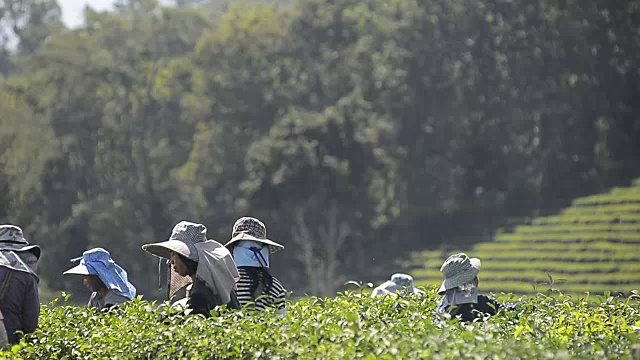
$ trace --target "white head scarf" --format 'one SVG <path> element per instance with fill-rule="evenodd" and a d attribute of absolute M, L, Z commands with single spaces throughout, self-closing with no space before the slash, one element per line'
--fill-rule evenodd
<path fill-rule="evenodd" d="M 221 244 L 214 240 L 206 240 L 208 241 L 197 243 L 194 245 L 199 257 L 196 276 L 206 283 L 213 291 L 219 295 L 225 304 L 229 302 L 231 290 L 236 288 L 236 283 L 240 278 L 235 264 L 228 249 Z"/>

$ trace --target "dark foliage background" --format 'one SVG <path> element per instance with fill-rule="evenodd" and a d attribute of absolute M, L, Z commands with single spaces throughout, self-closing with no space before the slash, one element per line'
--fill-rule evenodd
<path fill-rule="evenodd" d="M 185 218 L 207 224 L 210 237 L 225 243 L 236 218 L 248 214 L 265 220 L 270 237 L 288 248 L 273 257 L 273 272 L 296 294 L 332 295 L 347 279 L 378 280 L 395 271 L 394 260 L 418 249 L 465 245 L 490 238 L 494 230 L 530 216 L 552 213 L 574 198 L 626 183 L 640 175 L 640 0 L 488 0 L 308 0 L 297 2 L 178 1 L 170 8 L 152 0 L 120 0 L 114 13 L 85 12 L 86 24 L 69 30 L 60 22 L 60 9 L 55 0 L 6 0 L 0 2 L 1 47 L 0 60 L 0 221 L 22 225 L 29 239 L 44 249 L 41 267 L 43 289 L 79 291 L 79 280 L 62 276 L 71 259 L 89 247 L 104 246 L 129 273 L 139 292 L 152 299 L 163 295 L 157 288 L 157 262 L 139 248 L 144 243 L 166 239 L 175 223 Z"/>

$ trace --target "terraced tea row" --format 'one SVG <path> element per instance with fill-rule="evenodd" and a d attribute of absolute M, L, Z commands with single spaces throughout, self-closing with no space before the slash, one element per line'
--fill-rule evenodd
<path fill-rule="evenodd" d="M 516 241 L 537 242 L 587 242 L 606 241 L 614 243 L 627 243 L 640 244 L 640 233 L 636 232 L 598 232 L 594 233 L 577 231 L 576 232 L 558 233 L 503 233 L 495 236 L 495 241 L 518 242 Z"/>
<path fill-rule="evenodd" d="M 481 288 L 483 292 L 498 293 L 504 292 L 505 293 L 524 294 L 536 292 L 544 292 L 545 290 L 554 289 L 562 292 L 566 294 L 570 294 L 583 295 L 588 292 L 595 295 L 604 293 L 606 291 L 613 293 L 622 293 L 627 294 L 634 290 L 638 289 L 637 284 L 608 285 L 596 284 L 578 284 L 562 283 L 550 285 L 548 284 L 535 284 L 519 282 L 505 282 L 501 281 L 497 282 L 482 281 Z"/>
<path fill-rule="evenodd" d="M 581 198 L 573 202 L 572 205 L 577 206 L 590 206 L 604 204 L 616 204 L 635 203 L 640 201 L 640 192 L 633 192 L 626 195 L 612 196 L 606 195 L 596 195 L 592 197 Z"/>
<path fill-rule="evenodd" d="M 546 278 L 547 273 L 555 277 L 580 279 L 574 275 L 580 275 L 584 278 L 595 279 L 619 279 L 624 282 L 638 278 L 634 273 L 640 272 L 640 264 L 633 262 L 620 263 L 616 262 L 596 263 L 576 263 L 556 262 L 536 261 L 524 264 L 520 261 L 515 261 L 511 262 L 494 260 L 490 262 L 483 262 L 481 274 L 481 279 L 502 278 L 512 278 L 517 277 L 529 282 L 541 277 Z M 439 264 L 434 261 L 426 264 L 426 268 L 418 269 L 412 272 L 417 282 L 424 284 L 442 281 L 442 276 L 439 271 Z"/>
<path fill-rule="evenodd" d="M 602 251 L 606 253 L 624 252 L 628 252 L 640 254 L 640 246 L 633 243 L 621 243 L 612 248 L 611 242 L 605 241 L 575 242 L 538 242 L 516 241 L 512 242 L 502 241 L 489 242 L 481 243 L 475 246 L 475 251 L 498 253 L 517 251 L 529 251 L 568 252 Z"/>
<path fill-rule="evenodd" d="M 559 290 L 567 293 L 582 294 L 586 292 L 601 293 L 608 291 L 628 292 L 638 289 L 637 280 L 630 278 L 619 277 L 609 278 L 612 274 L 598 274 L 604 276 L 596 276 L 592 279 L 584 280 L 583 274 L 579 274 L 572 276 L 565 274 L 551 274 L 553 284 L 544 272 L 533 276 L 519 277 L 520 274 L 506 273 L 501 277 L 494 274 L 481 275 L 479 290 L 484 293 L 490 292 L 497 293 L 503 292 L 526 293 L 530 293 L 537 289 L 540 291 L 551 288 Z M 428 288 L 438 287 L 442 280 L 438 273 L 432 273 L 427 277 L 421 277 L 417 278 L 417 283 L 421 286 Z"/>
<path fill-rule="evenodd" d="M 608 223 L 600 224 L 575 224 L 551 224 L 546 226 L 524 225 L 517 226 L 514 231 L 517 233 L 527 233 L 525 234 L 533 233 L 537 234 L 542 233 L 558 233 L 581 232 L 597 233 L 598 232 L 633 232 L 640 233 L 640 223 L 626 223 L 612 224 Z"/>
<path fill-rule="evenodd" d="M 607 193 L 576 199 L 573 206 L 564 210 L 558 215 L 533 219 L 529 225 L 517 225 L 512 232 L 498 232 L 494 237 L 494 241 L 477 244 L 466 252 L 471 256 L 481 258 L 482 264 L 480 288 L 484 291 L 526 293 L 550 287 L 571 293 L 616 291 L 627 292 L 640 288 L 640 178 L 633 187 L 615 188 Z M 414 256 L 408 263 L 418 284 L 436 287 L 442 280 L 439 268 L 447 255 L 460 251 L 430 251 Z M 549 276 L 555 280 L 552 285 Z"/>
<path fill-rule="evenodd" d="M 573 251 L 549 251 L 545 250 L 511 251 L 500 252 L 498 253 L 490 251 L 474 251 L 474 255 L 482 259 L 486 262 L 490 261 L 494 262 L 505 261 L 551 261 L 564 262 L 568 261 L 573 262 L 605 262 L 609 261 L 620 262 L 640 262 L 640 254 L 636 251 L 630 252 L 628 251 L 606 250 L 595 249 L 597 250 Z"/>
<path fill-rule="evenodd" d="M 611 214 L 572 214 L 568 215 L 564 214 L 553 216 L 538 218 L 532 220 L 532 224 L 537 225 L 566 224 L 599 224 L 630 223 L 640 223 L 640 214 L 636 213 L 621 213 L 619 214 L 613 213 Z"/>
<path fill-rule="evenodd" d="M 603 214 L 611 214 L 640 213 L 640 202 L 635 202 L 623 204 L 618 204 L 610 205 L 610 204 L 598 206 L 574 206 L 563 210 L 561 214 L 568 215 L 580 215 Z"/>
<path fill-rule="evenodd" d="M 640 202 L 640 186 L 636 184 L 634 187 L 621 187 L 613 188 L 609 193 L 603 194 L 598 194 L 579 198 L 573 201 L 572 204 L 578 206 L 598 205 L 605 204 L 618 204 Z"/>

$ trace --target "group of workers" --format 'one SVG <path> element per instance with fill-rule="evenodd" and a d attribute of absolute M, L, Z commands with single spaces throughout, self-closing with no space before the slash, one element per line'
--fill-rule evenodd
<path fill-rule="evenodd" d="M 170 271 L 187 284 L 184 298 L 178 300 L 172 305 L 181 306 L 193 313 L 208 317 L 217 306 L 225 305 L 232 309 L 253 309 L 260 310 L 272 307 L 280 314 L 284 314 L 286 309 L 286 290 L 280 281 L 270 273 L 269 255 L 285 247 L 267 237 L 266 228 L 263 222 L 253 217 L 242 217 L 233 224 L 231 239 L 225 244 L 207 238 L 207 228 L 201 224 L 184 220 L 175 225 L 168 240 L 142 245 L 143 250 L 159 258 L 167 260 L 171 266 Z M 39 305 L 37 266 L 41 253 L 40 247 L 31 244 L 26 240 L 20 227 L 13 225 L 0 225 L 0 345 L 18 343 L 22 334 L 33 332 L 38 327 Z M 493 299 L 477 293 L 480 260 L 461 253 L 450 256 L 441 267 L 444 280 L 438 292 L 442 297 L 437 312 L 460 317 L 464 322 L 495 314 L 502 306 Z M 72 262 L 80 261 L 78 265 L 63 273 L 81 275 L 84 283 L 91 292 L 88 305 L 103 311 L 136 298 L 137 292 L 135 287 L 128 279 L 127 272 L 112 259 L 110 253 L 102 248 L 94 248 L 86 251 Z M 372 296 L 397 296 L 403 293 L 419 295 L 424 292 L 414 287 L 412 276 L 405 274 L 394 274 L 391 279 L 373 290 Z"/>
<path fill-rule="evenodd" d="M 271 253 L 283 249 L 284 246 L 267 238 L 265 224 L 259 220 L 251 217 L 242 217 L 236 221 L 233 227 L 231 239 L 224 245 L 214 240 L 207 239 L 207 228 L 202 224 L 186 221 L 182 221 L 175 225 L 168 240 L 156 243 L 144 244 L 141 249 L 151 254 L 168 261 L 175 276 L 188 279 L 186 296 L 174 304 L 183 306 L 195 314 L 201 314 L 207 317 L 215 307 L 225 305 L 232 309 L 239 309 L 245 306 L 257 309 L 274 307 L 283 314 L 285 310 L 286 290 L 278 279 L 271 275 L 269 259 Z M 84 252 L 82 257 L 72 260 L 80 260 L 79 264 L 63 273 L 82 275 L 86 286 L 92 291 L 88 306 L 103 310 L 126 302 L 136 297 L 136 290 L 127 277 L 127 272 L 112 260 L 108 251 L 102 248 L 95 248 Z"/>
<path fill-rule="evenodd" d="M 231 239 L 224 245 L 207 237 L 207 228 L 202 224 L 183 220 L 175 225 L 167 241 L 142 245 L 142 250 L 168 261 L 172 272 L 177 278 L 186 279 L 186 296 L 173 304 L 189 309 L 190 313 L 210 316 L 213 309 L 221 305 L 234 309 L 240 308 L 261 310 L 272 306 L 279 314 L 284 314 L 286 307 L 286 290 L 280 281 L 270 273 L 269 255 L 285 247 L 267 238 L 266 226 L 260 220 L 250 217 L 242 217 L 233 224 Z M 21 335 L 35 331 L 38 323 L 40 306 L 39 302 L 37 265 L 41 252 L 40 246 L 28 244 L 20 227 L 13 225 L 0 225 L 0 345 L 18 343 Z M 92 291 L 87 305 L 103 311 L 132 300 L 138 294 L 135 286 L 129 281 L 127 272 L 112 259 L 110 253 L 102 247 L 86 250 L 82 256 L 71 260 L 80 263 L 62 274 L 82 275 L 84 285 Z"/>
<path fill-rule="evenodd" d="M 515 304 L 502 304 L 492 297 L 478 294 L 479 275 L 481 264 L 480 259 L 468 257 L 465 253 L 458 253 L 448 257 L 443 264 L 440 269 L 444 279 L 437 291 L 441 298 L 436 310 L 438 314 L 456 317 L 466 323 L 484 319 L 485 317 L 494 315 L 502 309 L 515 310 Z M 413 295 L 421 295 L 425 293 L 414 286 L 412 277 L 408 274 L 396 273 L 387 281 L 374 289 L 371 295 L 373 297 L 390 295 L 395 296 L 401 293 Z"/>

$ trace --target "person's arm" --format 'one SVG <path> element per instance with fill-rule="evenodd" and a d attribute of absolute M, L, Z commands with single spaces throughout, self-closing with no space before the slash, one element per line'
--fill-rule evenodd
<path fill-rule="evenodd" d="M 499 309 L 501 308 L 501 304 L 495 299 L 491 297 L 483 295 L 478 295 L 478 303 L 477 310 L 485 314 L 488 314 L 492 316 L 496 314 Z"/>
<path fill-rule="evenodd" d="M 241 309 L 241 306 L 237 296 L 236 290 L 234 289 L 233 288 L 230 292 L 230 300 L 228 304 L 227 302 L 227 306 L 229 309 L 233 309 L 236 310 Z"/>
<path fill-rule="evenodd" d="M 193 292 L 187 301 L 187 307 L 192 310 L 192 314 L 201 314 L 206 317 L 210 317 L 210 310 L 211 310 L 205 295 L 199 292 Z"/>
<path fill-rule="evenodd" d="M 92 295 L 91 293 L 87 306 L 90 308 L 94 308 L 92 307 L 98 308 L 99 306 L 97 300 L 97 292 L 92 292 Z"/>
<path fill-rule="evenodd" d="M 280 287 L 278 294 L 274 297 L 273 306 L 276 308 L 277 312 L 280 316 L 284 317 L 286 313 L 286 300 L 287 294 L 286 290 L 282 287 Z"/>
<path fill-rule="evenodd" d="M 385 296 L 396 296 L 398 295 L 394 292 L 392 292 L 385 288 L 381 287 L 376 287 L 372 293 L 372 297 Z"/>
<path fill-rule="evenodd" d="M 105 296 L 104 301 L 104 306 L 102 310 L 109 309 L 117 307 L 121 304 L 127 303 L 130 299 L 124 296 L 116 294 L 112 291 L 108 291 L 110 292 Z"/>
<path fill-rule="evenodd" d="M 209 287 L 203 282 L 198 279 L 193 284 L 191 292 L 189 297 L 187 301 L 187 307 L 192 310 L 192 314 L 201 314 L 207 317 L 211 317 L 210 311 L 217 305 L 222 305 L 218 303 L 217 298 Z"/>
<path fill-rule="evenodd" d="M 37 327 L 39 318 L 40 310 L 39 294 L 36 277 L 29 275 L 30 279 L 27 283 L 27 290 L 24 297 L 22 312 L 22 330 L 25 334 L 34 332 Z"/>

